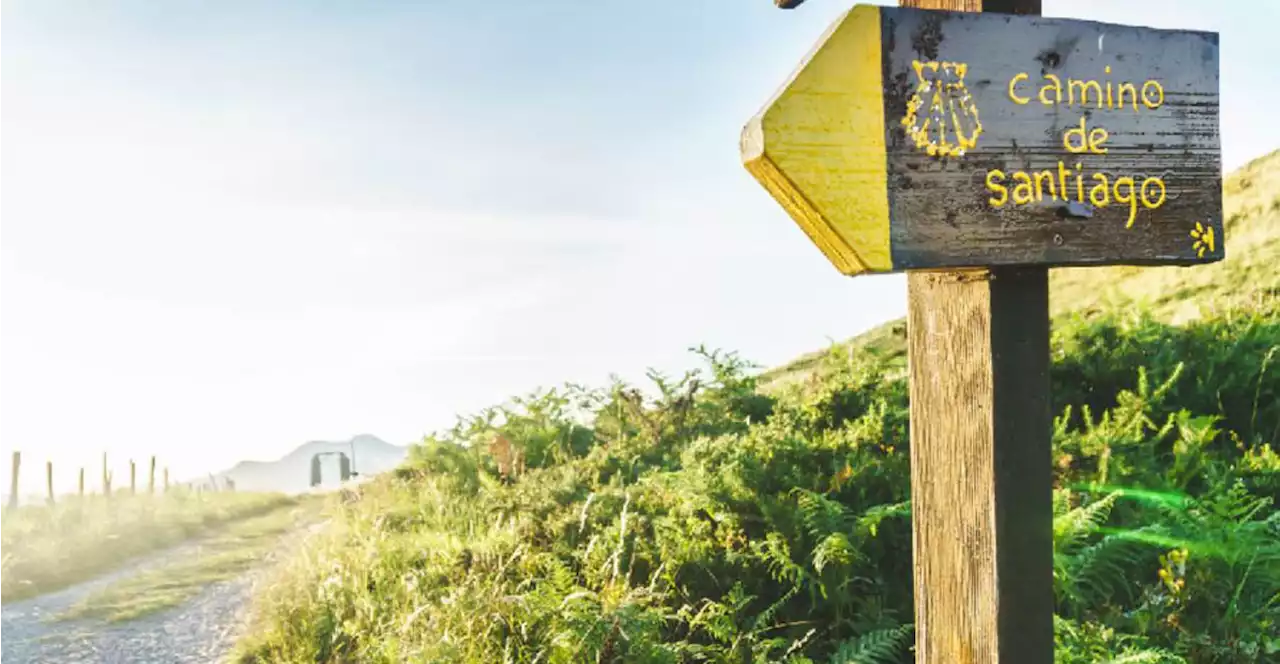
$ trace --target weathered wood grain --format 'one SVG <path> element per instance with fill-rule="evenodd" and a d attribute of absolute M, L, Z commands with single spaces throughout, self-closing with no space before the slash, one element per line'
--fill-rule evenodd
<path fill-rule="evenodd" d="M 917 658 L 918 664 L 1047 664 L 1052 661 L 1053 638 L 1052 537 L 1047 270 L 1043 268 L 999 268 L 990 271 L 908 272 L 912 505 Z"/>
<path fill-rule="evenodd" d="M 893 260 L 896 268 L 1031 264 L 1048 265 L 1202 263 L 1223 257 L 1217 34 L 1160 30 L 1083 21 L 951 12 L 927 12 L 882 9 L 888 172 Z M 939 158 L 918 150 L 900 121 L 917 79 L 913 61 L 966 62 L 965 86 L 980 114 L 982 129 L 975 147 L 962 156 Z M 994 206 L 985 178 L 993 168 L 1006 173 L 1056 171 L 1060 161 L 1068 168 L 1067 192 L 1076 209 L 1049 196 L 1049 183 L 1042 182 L 1043 199 L 1031 204 Z M 1138 204 L 1131 225 L 1129 204 L 1093 205 L 1089 195 L 1097 173 L 1107 174 L 1107 179 L 1161 177 L 1167 199 L 1154 210 Z M 1084 120 L 1087 132 L 1105 129 L 1104 154 L 1072 154 L 1063 145 L 1064 134 Z M 1041 104 L 1039 88 L 1054 81 L 1044 76 L 1056 76 L 1076 103 Z M 1190 232 L 1197 222 L 1215 229 L 1214 248 L 1201 255 Z M 1141 88 L 1148 81 L 1157 82 L 1164 101 L 1152 110 L 1141 102 Z M 1105 105 L 1107 83 L 1111 84 L 1113 106 L 1123 82 L 1132 84 L 1138 98 L 1126 94 L 1124 109 Z M 1081 173 L 1085 204 L 1079 204 L 1074 176 Z M 1020 74 L 1014 93 L 1030 103 L 1014 103 L 1008 84 Z M 1098 109 L 1090 81 L 1097 83 L 1103 106 Z M 1088 105 L 1078 103 L 1085 92 L 1092 96 Z M 1057 101 L 1052 90 L 1045 98 Z"/>

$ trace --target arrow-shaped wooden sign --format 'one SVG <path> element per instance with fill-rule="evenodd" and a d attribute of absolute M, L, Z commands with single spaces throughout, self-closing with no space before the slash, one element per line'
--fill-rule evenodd
<path fill-rule="evenodd" d="M 1217 35 L 1028 16 L 936 11 L 860 5 L 838 18 L 786 84 L 742 133 L 741 152 L 747 167 L 842 273 L 1014 265 L 1197 264 L 1223 258 Z"/>

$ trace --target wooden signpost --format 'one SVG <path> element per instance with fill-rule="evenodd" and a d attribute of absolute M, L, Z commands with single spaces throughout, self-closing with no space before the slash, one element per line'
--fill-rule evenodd
<path fill-rule="evenodd" d="M 1164 30 L 1040 17 L 1040 0 L 917 0 L 906 7 L 857 6 L 836 20 L 788 82 L 742 132 L 743 163 L 842 274 L 908 272 L 912 501 L 917 663 L 926 664 L 1049 664 L 1053 659 L 1051 424 L 1049 389 L 1048 268 L 1057 266 L 1196 265 L 1224 258 L 1218 102 L 1218 39 L 1214 33 Z M 780 7 L 793 8 L 803 0 L 775 0 Z"/>

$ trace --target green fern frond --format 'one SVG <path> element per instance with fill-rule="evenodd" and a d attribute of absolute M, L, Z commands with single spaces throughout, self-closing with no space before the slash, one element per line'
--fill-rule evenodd
<path fill-rule="evenodd" d="M 1105 664 L 1186 664 L 1186 660 L 1178 655 L 1159 649 L 1144 649 L 1142 650 L 1128 651 L 1115 658 L 1106 660 Z"/>
<path fill-rule="evenodd" d="M 1070 489 L 1064 488 L 1053 490 L 1052 499 L 1052 514 L 1056 523 L 1058 519 L 1068 513 L 1071 509 L 1071 499 L 1074 494 Z"/>
<path fill-rule="evenodd" d="M 912 644 L 914 635 L 914 624 L 904 624 L 897 627 L 872 631 L 841 642 L 830 660 L 830 664 L 897 664 L 903 661 Z"/>
<path fill-rule="evenodd" d="M 848 531 L 853 519 L 849 509 L 841 503 L 816 492 L 797 488 L 793 492 L 796 496 L 802 524 L 807 532 L 817 539 L 833 533 Z"/>
<path fill-rule="evenodd" d="M 800 587 L 796 586 L 791 588 L 763 611 L 755 616 L 752 622 L 753 632 L 761 632 L 771 628 L 778 611 L 798 593 Z"/>
<path fill-rule="evenodd" d="M 1072 509 L 1054 519 L 1054 543 L 1055 551 L 1064 551 L 1076 545 L 1089 535 L 1094 533 L 1105 523 L 1115 503 L 1123 492 L 1115 491 L 1094 502 Z"/>
<path fill-rule="evenodd" d="M 830 565 L 842 566 L 850 564 L 857 556 L 857 551 L 844 533 L 831 533 L 813 550 L 812 557 L 813 568 L 820 574 Z"/>
<path fill-rule="evenodd" d="M 1076 606 L 1098 605 L 1107 599 L 1120 596 L 1128 600 L 1136 588 L 1134 579 L 1144 579 L 1144 570 L 1151 568 L 1158 553 L 1157 549 L 1138 540 L 1124 537 L 1108 536 L 1071 554 L 1062 554 L 1055 563 L 1055 584 L 1058 588 L 1059 594 Z"/>
<path fill-rule="evenodd" d="M 866 531 L 873 537 L 877 536 L 879 524 L 886 519 L 903 517 L 910 518 L 911 512 L 911 504 L 909 500 L 901 502 L 877 505 L 866 510 L 856 520 L 857 526 L 860 531 Z"/>
<path fill-rule="evenodd" d="M 767 535 L 765 540 L 754 544 L 752 548 L 753 553 L 768 567 L 771 577 L 776 581 L 798 584 L 804 576 L 803 568 L 792 560 L 789 546 L 784 537 L 775 532 Z"/>

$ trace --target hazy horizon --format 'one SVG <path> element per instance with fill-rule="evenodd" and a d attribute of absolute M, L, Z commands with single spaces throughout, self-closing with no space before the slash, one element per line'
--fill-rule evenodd
<path fill-rule="evenodd" d="M 341 441 L 364 432 L 401 446 L 511 396 L 569 381 L 604 386 L 612 373 L 638 381 L 649 366 L 672 373 L 697 365 L 689 346 L 720 347 L 770 367 L 905 313 L 905 282 L 901 276 L 842 278 L 740 165 L 738 133 L 848 3 L 812 0 L 793 12 L 777 10 L 770 1 L 686 3 L 426 3 L 68 2 L 19 0 L 3 6 L 3 191 L 0 195 L 0 450 L 24 452 L 24 491 L 39 485 L 33 468 L 54 460 L 59 488 L 73 487 L 75 467 L 96 468 L 105 449 L 119 468 L 156 453 L 178 478 L 225 469 L 242 460 L 273 461 L 308 440 Z M 1267 116 L 1280 99 L 1268 60 L 1257 57 L 1280 10 L 1251 3 L 1044 1 L 1044 15 L 1221 33 L 1223 167 L 1228 172 L 1280 146 L 1280 126 Z"/>

